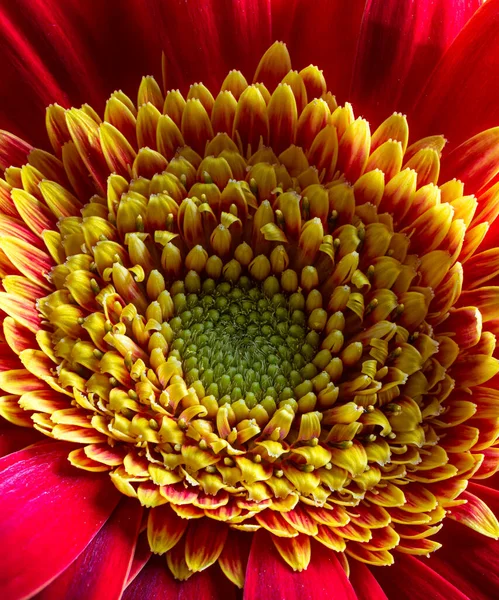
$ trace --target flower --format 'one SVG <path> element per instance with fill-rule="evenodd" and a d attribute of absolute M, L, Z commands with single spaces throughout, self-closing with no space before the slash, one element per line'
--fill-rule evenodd
<path fill-rule="evenodd" d="M 151 31 L 155 19 L 172 19 L 163 60 L 164 90 L 153 77 L 142 77 L 136 104 L 122 91 L 113 92 L 102 111 L 49 104 L 45 121 L 52 152 L 37 149 L 10 132 L 0 136 L 0 204 L 3 337 L 0 376 L 3 454 L 0 475 L 3 539 L 9 550 L 2 563 L 2 587 L 8 598 L 43 597 L 232 597 L 244 586 L 244 597 L 412 598 L 436 593 L 442 598 L 492 598 L 495 584 L 498 494 L 493 476 L 499 467 L 496 443 L 499 425 L 496 356 L 498 255 L 493 228 L 499 200 L 498 130 L 484 92 L 473 89 L 474 73 L 457 89 L 472 51 L 495 35 L 499 1 L 490 0 L 457 35 L 477 7 L 462 3 L 418 3 L 428 11 L 401 16 L 399 4 L 371 2 L 346 14 L 340 4 L 311 30 L 302 19 L 317 9 L 296 2 L 294 21 L 285 18 L 288 6 L 272 3 L 276 30 L 293 51 L 295 32 L 284 29 L 289 21 L 301 34 L 297 56 L 320 63 L 292 71 L 290 52 L 283 42 L 269 43 L 252 76 L 249 64 L 257 61 L 253 46 L 270 42 L 268 29 L 253 37 L 256 23 L 265 30 L 265 14 L 242 2 L 224 30 L 204 5 L 153 4 L 150 13 L 138 9 L 132 31 Z M 14 26 L 13 15 L 3 12 L 9 53 L 41 68 L 37 99 L 60 99 L 59 62 L 52 68 Z M 55 47 L 70 38 L 65 26 L 75 13 L 40 3 L 35 14 L 56 26 Z M 91 79 L 98 63 L 81 60 L 78 35 L 68 50 L 71 75 L 61 79 L 71 89 L 82 74 Z M 195 27 L 207 54 L 177 52 L 186 39 L 182 26 Z M 192 79 L 185 95 L 169 85 L 184 64 Z M 219 38 L 233 50 L 234 69 L 220 77 L 217 61 L 230 58 Z M 195 57 L 204 66 L 208 85 L 197 83 Z M 331 50 L 350 52 L 344 61 L 331 62 Z M 429 33 L 436 36 L 438 47 L 420 48 Z M 453 15 L 442 30 L 438 9 Z M 475 65 L 490 74 L 492 59 Z M 354 74 L 350 97 L 345 93 L 350 71 Z"/>

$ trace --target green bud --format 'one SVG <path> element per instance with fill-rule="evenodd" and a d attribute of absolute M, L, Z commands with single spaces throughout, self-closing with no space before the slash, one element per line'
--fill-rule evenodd
<path fill-rule="evenodd" d="M 212 309 L 211 308 L 208 312 L 208 316 L 210 320 L 216 323 L 220 318 L 220 314 L 218 310 Z"/>
<path fill-rule="evenodd" d="M 241 276 L 238 282 L 238 287 L 245 291 L 248 291 L 251 287 L 251 281 L 248 277 L 243 275 L 244 276 Z"/>
<path fill-rule="evenodd" d="M 279 306 L 276 310 L 275 314 L 278 321 L 284 322 L 287 321 L 288 317 L 288 311 L 286 308 Z"/>
<path fill-rule="evenodd" d="M 245 402 L 248 407 L 248 408 L 252 408 L 257 405 L 257 400 L 255 396 L 252 392 L 247 392 L 245 398 Z"/>
<path fill-rule="evenodd" d="M 288 303 L 286 297 L 281 293 L 276 293 L 272 298 L 272 304 L 277 307 L 283 307 L 281 308 L 287 307 Z"/>
<path fill-rule="evenodd" d="M 230 297 L 234 300 L 238 300 L 242 298 L 244 294 L 240 287 L 235 287 L 231 290 L 230 295 Z"/>
<path fill-rule="evenodd" d="M 189 370 L 186 375 L 186 381 L 188 385 L 192 385 L 191 384 L 199 379 L 199 370 L 196 368 L 192 368 L 194 369 Z"/>
<path fill-rule="evenodd" d="M 233 402 L 240 400 L 241 398 L 242 400 L 243 395 L 242 391 L 240 387 L 235 387 L 232 389 L 231 396 Z"/>
<path fill-rule="evenodd" d="M 170 291 L 171 296 L 173 296 L 179 293 L 184 293 L 185 289 L 184 282 L 181 280 L 176 280 L 172 285 L 169 291 Z"/>
<path fill-rule="evenodd" d="M 214 297 L 210 295 L 207 295 L 203 297 L 201 302 L 204 308 L 207 309 L 214 305 L 215 301 Z"/>
<path fill-rule="evenodd" d="M 270 417 L 273 413 L 274 413 L 277 407 L 275 400 L 275 398 L 270 395 L 267 395 L 260 403 L 262 407 L 266 410 Z"/>
<path fill-rule="evenodd" d="M 294 397 L 294 393 L 292 389 L 289 387 L 285 387 L 281 392 L 279 395 L 279 399 L 281 400 L 285 400 L 289 398 L 293 398 Z"/>
<path fill-rule="evenodd" d="M 202 285 L 202 289 L 205 294 L 210 294 L 214 292 L 216 288 L 216 284 L 214 280 L 210 278 L 209 278 L 205 280 L 204 281 Z"/>
<path fill-rule="evenodd" d="M 211 383 L 206 390 L 206 394 L 208 395 L 212 395 L 218 400 L 220 396 L 219 393 L 219 389 L 217 383 Z"/>
<path fill-rule="evenodd" d="M 181 313 L 183 310 L 187 308 L 187 302 L 186 297 L 184 293 L 178 293 L 173 296 L 173 301 L 175 308 L 177 314 Z"/>
<path fill-rule="evenodd" d="M 224 296 L 228 295 L 232 288 L 231 284 L 228 282 L 222 282 L 217 285 L 216 290 L 217 294 L 224 295 Z"/>
<path fill-rule="evenodd" d="M 317 367 L 312 363 L 309 363 L 303 367 L 300 371 L 300 373 L 304 379 L 311 379 L 317 375 L 318 371 Z"/>
<path fill-rule="evenodd" d="M 306 343 L 313 347 L 314 348 L 318 347 L 321 338 L 318 332 L 314 331 L 309 331 L 305 339 Z"/>
<path fill-rule="evenodd" d="M 192 319 L 192 313 L 190 310 L 186 310 L 181 313 L 180 317 L 183 325 L 185 327 L 189 325 Z"/>
<path fill-rule="evenodd" d="M 191 270 L 186 274 L 184 282 L 186 291 L 192 293 L 199 293 L 201 290 L 201 282 L 199 274 L 195 271 Z"/>
<path fill-rule="evenodd" d="M 182 350 L 185 344 L 185 341 L 180 337 L 179 337 L 175 340 L 174 340 L 171 346 L 171 348 L 179 351 L 182 352 Z"/>
<path fill-rule="evenodd" d="M 265 395 L 266 397 L 270 397 L 274 399 L 277 399 L 279 395 L 274 387 L 267 387 L 265 391 Z"/>
<path fill-rule="evenodd" d="M 304 297 L 300 292 L 296 292 L 291 295 L 289 299 L 288 304 L 290 311 L 298 310 L 299 311 L 304 311 L 306 303 Z"/>
<path fill-rule="evenodd" d="M 215 301 L 215 306 L 218 310 L 222 310 L 226 308 L 229 304 L 229 303 L 228 299 L 224 296 L 218 296 Z"/>
<path fill-rule="evenodd" d="M 201 376 L 201 382 L 202 380 L 204 386 L 207 387 L 214 383 L 215 376 L 214 375 L 213 369 L 206 369 L 202 375 Z M 208 392 L 207 393 L 209 396 Z"/>
<path fill-rule="evenodd" d="M 184 367 L 185 371 L 189 371 L 194 368 L 198 366 L 198 360 L 195 356 L 191 356 L 185 360 L 184 363 Z"/>
<path fill-rule="evenodd" d="M 287 321 L 283 321 L 278 323 L 277 322 L 276 329 L 278 333 L 278 334 L 284 338 L 286 338 L 287 335 L 289 331 L 289 324 Z"/>
<path fill-rule="evenodd" d="M 304 335 L 304 329 L 301 325 L 295 324 L 294 324 L 289 327 L 289 334 L 292 338 L 297 339 L 302 339 Z"/>
<path fill-rule="evenodd" d="M 306 363 L 306 361 L 303 355 L 299 353 L 296 353 L 293 358 L 293 366 L 297 369 L 301 369 Z"/>
<path fill-rule="evenodd" d="M 315 349 L 310 344 L 306 343 L 302 345 L 301 349 L 301 353 L 305 359 L 310 360 L 314 357 L 315 353 Z"/>
<path fill-rule="evenodd" d="M 228 392 L 230 390 L 231 384 L 231 379 L 229 375 L 225 374 L 219 378 L 219 379 L 218 383 L 220 392 L 224 394 Z"/>
<path fill-rule="evenodd" d="M 270 298 L 272 298 L 277 295 L 280 289 L 280 285 L 278 279 L 274 276 L 270 276 L 265 279 L 262 288 L 264 294 Z"/>
<path fill-rule="evenodd" d="M 170 320 L 169 324 L 174 333 L 178 333 L 182 328 L 182 323 L 181 318 L 177 316 Z"/>

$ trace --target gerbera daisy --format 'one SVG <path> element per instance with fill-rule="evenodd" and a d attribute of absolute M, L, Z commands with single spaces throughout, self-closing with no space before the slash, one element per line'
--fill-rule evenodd
<path fill-rule="evenodd" d="M 342 2 L 257 2 L 109 2 L 93 7 L 47 2 L 1 9 L 5 97 L 3 121 L 14 133 L 0 133 L 0 305 L 2 324 L 0 347 L 0 502 L 3 554 L 0 576 L 2 598 L 290 598 L 492 598 L 497 591 L 498 492 L 499 362 L 497 356 L 499 251 L 493 226 L 499 210 L 499 117 L 495 102 L 499 0 L 480 2 L 356 2 L 347 10 Z M 163 49 L 160 77 L 144 76 L 132 94 L 130 80 L 158 64 Z M 46 144 L 40 133 L 40 103 L 46 104 Z M 101 96 L 116 80 L 118 88 L 103 105 Z M 97 14 L 101 27 L 89 33 Z M 105 20 L 116 28 L 104 35 Z"/>

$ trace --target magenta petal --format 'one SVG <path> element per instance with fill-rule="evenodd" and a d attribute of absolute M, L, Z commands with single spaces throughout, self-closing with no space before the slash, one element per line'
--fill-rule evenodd
<path fill-rule="evenodd" d="M 137 576 L 126 589 L 122 600 L 221 600 L 235 600 L 237 588 L 225 577 L 217 567 L 212 567 L 200 573 L 196 573 L 186 581 L 182 582 L 176 581 L 169 571 L 164 556 L 151 558 Z"/>
<path fill-rule="evenodd" d="M 38 600 L 118 600 L 121 596 L 131 565 L 137 540 L 143 510 L 138 501 L 134 499 L 124 498 L 109 519 L 81 554 L 61 575 L 39 594 Z"/>
<path fill-rule="evenodd" d="M 335 552 L 315 543 L 312 547 L 312 558 L 309 566 L 305 571 L 295 572 L 283 561 L 267 533 L 259 530 L 254 536 L 247 567 L 244 591 L 244 600 L 253 600 L 257 598 L 284 598 L 288 600 L 316 600 L 320 598 L 334 597 L 335 600 L 356 600 L 356 594 L 337 558 Z M 334 589 L 334 596 L 330 595 Z"/>
<path fill-rule="evenodd" d="M 395 600 L 442 600 L 470 600 L 467 596 L 457 589 L 452 582 L 447 580 L 432 569 L 431 560 L 423 562 L 413 556 L 396 553 L 394 567 L 378 567 L 373 569 L 373 573 L 388 597 Z M 459 547 L 458 551 L 466 555 L 465 549 L 460 544 L 459 540 L 455 540 Z"/>
<path fill-rule="evenodd" d="M 360 562 L 353 559 L 349 561 L 350 567 L 350 582 L 354 588 L 358 600 L 387 600 L 387 597 L 382 588 L 367 566 Z"/>
<path fill-rule="evenodd" d="M 3 598 L 18 599 L 34 594 L 60 574 L 80 554 L 106 521 L 116 505 L 120 496 L 106 475 L 79 471 L 68 464 L 67 455 L 75 447 L 69 443 L 51 442 L 35 445 L 0 459 L 0 538 L 3 548 L 8 548 L 8 552 L 4 552 L 0 568 L 0 588 Z"/>

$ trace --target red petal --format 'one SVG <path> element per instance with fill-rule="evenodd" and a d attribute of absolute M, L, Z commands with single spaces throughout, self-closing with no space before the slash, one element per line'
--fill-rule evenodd
<path fill-rule="evenodd" d="M 359 600 L 387 600 L 387 597 L 380 585 L 366 565 L 356 560 L 349 561 L 350 567 L 350 582 L 353 586 Z"/>
<path fill-rule="evenodd" d="M 38 441 L 47 439 L 45 436 L 36 430 L 23 427 L 18 427 L 6 422 L 2 419 L 0 427 L 0 456 L 5 456 L 18 451 Z"/>
<path fill-rule="evenodd" d="M 2 515 L 0 538 L 4 547 L 10 550 L 4 554 L 1 565 L 0 582 L 3 598 L 22 598 L 35 593 L 60 574 L 80 554 L 106 521 L 119 499 L 119 494 L 107 477 L 87 472 L 83 473 L 71 467 L 66 457 L 74 446 L 63 442 L 49 442 L 32 446 L 0 460 L 0 511 Z"/>
<path fill-rule="evenodd" d="M 464 593 L 474 600 L 489 600 L 496 597 L 499 586 L 499 558 L 496 541 L 481 535 L 462 525 L 447 519 L 438 539 L 443 545 L 439 551 L 433 554 L 427 564 L 442 577 L 451 582 Z"/>
<path fill-rule="evenodd" d="M 57 579 L 41 592 L 38 600 L 65 600 L 118 600 L 121 596 L 131 564 L 134 552 L 143 510 L 139 503 L 134 499 L 124 498 L 109 519 L 79 557 Z"/>
<path fill-rule="evenodd" d="M 168 570 L 164 557 L 152 557 L 126 589 L 122 600 L 165 600 L 169 599 L 184 600 L 223 600 L 235 600 L 237 588 L 228 581 L 218 568 L 213 567 L 192 576 L 186 581 L 179 582 L 175 580 Z"/>
<path fill-rule="evenodd" d="M 450 153 L 443 156 L 440 176 L 442 182 L 455 178 L 461 180 L 465 185 L 466 194 L 475 194 L 495 176 L 499 170 L 498 160 L 499 156 L 499 126 L 479 133 L 461 144 Z"/>
<path fill-rule="evenodd" d="M 6 131 L 0 131 L 0 169 L 4 170 L 11 166 L 21 166 L 27 161 L 27 157 L 32 149 L 32 146 L 18 137 Z"/>
<path fill-rule="evenodd" d="M 419 93 L 427 78 L 444 52 L 480 4 L 480 0 L 405 0 L 401 2 L 388 2 L 384 0 L 368 0 L 363 18 L 352 86 L 352 98 L 356 112 L 360 111 L 369 119 L 385 118 L 393 111 L 408 110 Z"/>
<path fill-rule="evenodd" d="M 499 105 L 496 100 L 499 90 L 499 82 L 497 75 L 499 68 L 498 36 L 499 28 L 499 3 L 495 1 L 486 1 L 459 35 L 432 74 L 414 107 L 408 114 L 416 138 L 435 133 L 443 133 L 453 145 L 457 145 L 480 131 L 490 128 L 499 122 Z"/>
<path fill-rule="evenodd" d="M 442 577 L 431 568 L 431 563 L 424 563 L 420 560 L 412 556 L 397 553 L 394 566 L 389 568 L 383 567 L 373 568 L 373 573 L 388 597 L 398 600 L 435 600 L 469 600 L 467 596 L 462 593 L 449 581 Z M 460 539 L 458 551 L 463 551 Z"/>
<path fill-rule="evenodd" d="M 254 536 L 246 573 L 246 578 L 244 590 L 244 600 L 252 600 L 256 598 L 286 598 L 286 600 L 313 600 L 330 597 L 333 589 L 335 600 L 355 600 L 357 597 L 349 581 L 334 552 L 315 543 L 312 547 L 312 558 L 309 566 L 306 570 L 296 574 L 282 559 L 271 541 L 269 534 L 260 529 Z"/>
<path fill-rule="evenodd" d="M 127 586 L 131 583 L 140 572 L 151 556 L 152 555 L 147 537 L 147 531 L 143 531 L 138 538 L 132 563 L 128 577 Z"/>
<path fill-rule="evenodd" d="M 324 71 L 329 90 L 338 96 L 338 101 L 343 102 L 349 99 L 348 95 L 358 37 L 364 10 L 365 0 L 351 0 L 346 10 L 344 0 L 315 0 L 311 2 L 296 0 L 272 0 L 272 10 L 273 38 L 283 41 L 287 44 L 294 69 L 301 69 L 312 63 Z"/>
<path fill-rule="evenodd" d="M 16 131 L 46 144 L 46 137 L 43 130 L 44 108 L 50 102 L 75 106 L 87 101 L 99 108 L 103 106 L 105 98 L 115 89 L 122 89 L 135 100 L 141 76 L 150 72 L 161 74 L 161 52 L 166 52 L 169 89 L 182 86 L 186 92 L 187 85 L 196 81 L 202 81 L 214 90 L 222 81 L 229 69 L 240 68 L 251 78 L 260 57 L 272 42 L 269 0 L 191 0 L 187 3 L 182 0 L 149 0 L 145 11 L 143 0 L 68 0 L 62 3 L 57 0 L 21 0 L 3 4 L 0 13 L 0 23 L 2 30 L 0 96 L 2 100 L 1 127 Z M 186 44 L 186 31 L 196 42 Z M 57 83 L 64 82 L 64 93 Z M 156 31 L 158 35 L 147 35 L 151 31 Z"/>

